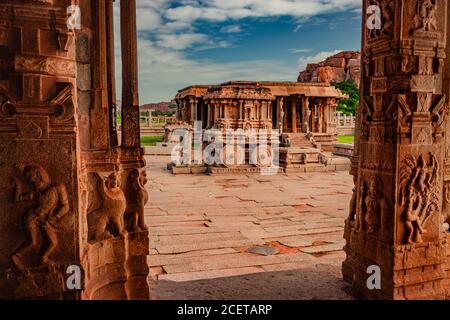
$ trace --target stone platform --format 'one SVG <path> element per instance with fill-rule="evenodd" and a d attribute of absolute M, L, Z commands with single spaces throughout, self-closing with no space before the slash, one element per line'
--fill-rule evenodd
<path fill-rule="evenodd" d="M 236 174 L 207 176 L 203 175 L 173 175 L 164 169 L 169 157 L 147 157 L 150 201 L 146 208 L 145 219 L 149 227 L 150 239 L 150 254 L 148 261 L 151 272 L 150 283 L 152 299 L 351 299 L 344 290 L 345 286 L 340 272 L 344 254 L 343 228 L 353 187 L 351 176 L 345 172 L 282 174 L 270 176 Z"/>

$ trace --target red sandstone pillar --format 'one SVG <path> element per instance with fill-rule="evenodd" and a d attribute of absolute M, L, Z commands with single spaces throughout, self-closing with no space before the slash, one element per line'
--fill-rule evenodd
<path fill-rule="evenodd" d="M 105 18 L 106 14 L 106 1 L 91 1 L 91 9 L 93 30 L 92 57 L 93 55 L 92 68 L 92 94 L 93 104 L 90 115 L 90 124 L 91 128 L 90 133 L 91 149 L 104 150 L 108 149 L 110 145 L 109 107 L 108 96 L 108 75 L 107 71 L 108 67 L 107 50 L 107 27 Z"/>
<path fill-rule="evenodd" d="M 114 0 L 107 0 L 106 7 L 106 12 L 107 38 L 107 76 L 108 98 L 109 114 L 110 132 L 110 136 L 111 146 L 114 147 L 118 146 L 117 117 L 116 85 L 115 60 L 115 52 L 114 29 L 114 13 L 113 8 L 114 4 Z"/>
<path fill-rule="evenodd" d="M 293 96 L 292 97 L 292 120 L 291 118 L 292 126 L 292 133 L 297 133 L 297 98 L 299 98 L 295 95 Z"/>
<path fill-rule="evenodd" d="M 310 104 L 309 97 L 305 96 L 303 98 L 302 108 L 303 114 L 303 133 L 310 133 L 310 110 L 309 106 Z"/>
<path fill-rule="evenodd" d="M 121 16 L 122 66 L 122 125 L 122 146 L 125 148 L 133 148 L 140 147 L 140 118 L 139 107 L 138 84 L 138 69 L 137 46 L 136 6 L 136 0 L 121 0 L 120 5 Z"/>
<path fill-rule="evenodd" d="M 80 250 L 83 233 L 84 202 L 81 196 L 81 186 L 82 176 L 78 119 L 77 89 L 74 33 L 68 30 L 66 9 L 71 1 L 60 1 L 56 4 L 49 3 L 13 0 L 0 2 L 0 61 L 0 178 L 0 265 L 0 299 L 79 299 L 81 290 L 66 287 L 68 265 L 80 265 Z"/>
<path fill-rule="evenodd" d="M 446 169 L 444 160 L 446 156 L 444 139 L 448 109 L 446 98 L 448 87 L 442 92 L 442 71 L 444 67 L 447 38 L 447 0 L 434 1 L 412 0 L 379 1 L 382 21 L 381 29 L 367 28 L 365 10 L 375 2 L 365 0 L 363 7 L 363 58 L 361 98 L 358 120 L 359 139 L 357 149 L 356 167 L 352 170 L 355 175 L 355 192 L 350 205 L 350 215 L 346 223 L 345 233 L 347 258 L 343 265 L 344 278 L 351 284 L 356 294 L 369 298 L 390 299 L 440 299 L 446 297 L 447 279 L 445 267 L 447 259 L 446 235 L 442 230 L 443 192 L 443 179 Z M 369 268 L 375 266 L 381 269 L 381 288 L 370 290 L 367 284 Z"/>

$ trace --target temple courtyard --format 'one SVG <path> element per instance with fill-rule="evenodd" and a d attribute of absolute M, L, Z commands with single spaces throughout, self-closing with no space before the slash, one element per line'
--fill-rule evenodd
<path fill-rule="evenodd" d="M 349 299 L 346 285 L 342 279 L 341 266 L 345 256 L 342 250 L 344 244 L 343 231 L 353 187 L 352 178 L 347 172 L 309 173 L 269 176 L 255 175 L 173 175 L 164 168 L 170 157 L 147 157 L 148 190 L 151 201 L 146 205 L 145 217 L 150 233 L 150 254 L 148 261 L 150 268 L 150 294 L 152 299 Z"/>

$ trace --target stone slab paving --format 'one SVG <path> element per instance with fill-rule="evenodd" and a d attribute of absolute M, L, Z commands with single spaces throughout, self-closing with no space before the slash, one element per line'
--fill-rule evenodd
<path fill-rule="evenodd" d="M 150 200 L 146 207 L 145 217 L 151 237 L 149 258 L 151 295 L 153 299 L 349 299 L 339 270 L 344 257 L 343 229 L 353 185 L 351 176 L 344 172 L 320 173 L 304 173 L 272 176 L 248 175 L 173 175 L 164 169 L 169 157 L 147 157 L 149 182 L 147 186 Z M 247 252 L 251 247 L 261 246 L 277 249 L 265 251 L 275 253 L 266 255 Z"/>

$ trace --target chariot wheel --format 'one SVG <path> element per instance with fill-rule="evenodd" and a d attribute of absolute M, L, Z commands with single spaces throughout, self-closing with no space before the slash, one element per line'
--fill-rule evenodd
<path fill-rule="evenodd" d="M 259 146 L 252 151 L 251 157 L 252 163 L 258 167 L 271 167 L 274 159 L 272 149 L 271 147 L 267 146 L 263 147 Z"/>
<path fill-rule="evenodd" d="M 225 167 L 230 168 L 236 167 L 240 165 L 245 163 L 245 153 L 242 147 L 238 146 L 225 146 L 223 147 L 221 157 L 222 163 Z"/>

